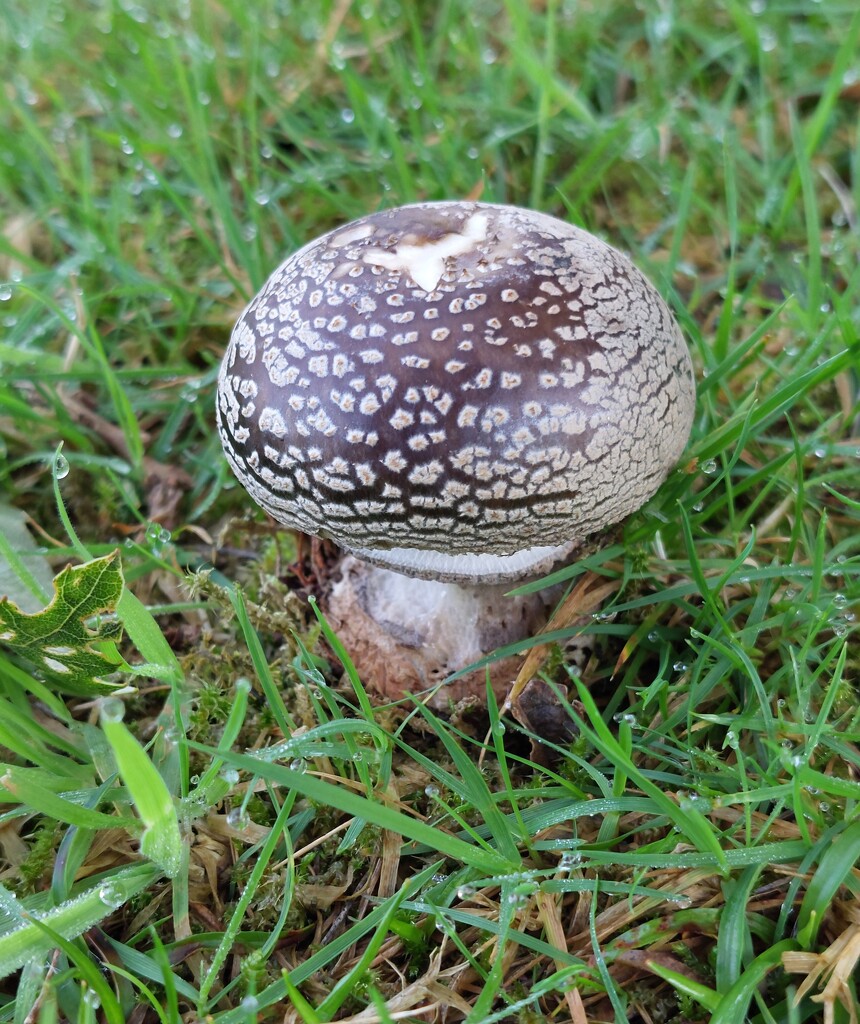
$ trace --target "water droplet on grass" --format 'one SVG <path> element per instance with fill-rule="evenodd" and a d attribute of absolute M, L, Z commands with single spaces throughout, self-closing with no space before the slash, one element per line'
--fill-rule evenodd
<path fill-rule="evenodd" d="M 98 896 L 101 902 L 107 906 L 114 908 L 119 907 L 123 901 L 123 895 L 121 890 L 114 883 L 107 881 L 100 886 L 98 890 Z"/>
<path fill-rule="evenodd" d="M 56 454 L 54 461 L 54 473 L 57 479 L 61 480 L 67 477 L 70 470 L 70 466 L 68 460 L 61 454 Z"/>
<path fill-rule="evenodd" d="M 102 700 L 100 706 L 100 714 L 102 722 L 111 723 L 117 723 L 123 721 L 125 710 L 124 702 L 118 698 L 109 697 Z"/>
<path fill-rule="evenodd" d="M 99 994 L 91 988 L 86 988 L 82 995 L 82 1000 L 85 1005 L 91 1009 L 96 1010 L 101 1007 L 101 1000 Z"/>
<path fill-rule="evenodd" d="M 229 827 L 238 831 L 244 831 L 250 826 L 250 817 L 242 807 L 237 808 L 233 808 L 226 814 L 226 822 Z"/>

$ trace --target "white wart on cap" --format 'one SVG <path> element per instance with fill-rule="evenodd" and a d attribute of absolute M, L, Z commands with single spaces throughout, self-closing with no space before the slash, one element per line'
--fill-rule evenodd
<path fill-rule="evenodd" d="M 648 501 L 682 453 L 691 427 L 695 393 L 689 354 L 677 324 L 656 290 L 622 254 L 581 229 L 540 213 L 513 207 L 470 202 L 421 203 L 373 214 L 326 234 L 286 259 L 246 309 L 233 332 L 218 381 L 219 434 L 232 468 L 251 495 L 275 520 L 308 533 L 326 536 L 367 561 L 415 576 L 468 583 L 509 581 L 546 568 L 588 535 L 623 518 Z"/>

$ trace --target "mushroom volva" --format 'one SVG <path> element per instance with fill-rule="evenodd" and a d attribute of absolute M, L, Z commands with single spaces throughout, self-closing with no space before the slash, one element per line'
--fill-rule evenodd
<path fill-rule="evenodd" d="M 655 492 L 685 448 L 693 417 L 695 390 L 690 357 L 680 329 L 658 292 L 623 254 L 578 227 L 533 210 L 475 202 L 418 203 L 370 215 L 327 233 L 286 259 L 245 309 L 234 329 L 218 380 L 217 427 L 230 465 L 253 499 L 281 524 L 333 540 L 352 555 L 332 596 L 333 617 L 344 621 L 358 608 L 417 666 L 414 678 L 395 678 L 403 667 L 383 652 L 385 680 L 364 679 L 391 693 L 414 688 L 534 629 L 543 610 L 534 601 L 505 606 L 500 585 L 545 572 L 589 536 L 640 508 Z"/>

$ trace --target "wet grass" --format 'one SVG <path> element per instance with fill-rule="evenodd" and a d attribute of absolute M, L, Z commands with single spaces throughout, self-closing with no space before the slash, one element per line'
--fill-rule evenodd
<path fill-rule="evenodd" d="M 5 588 L 30 612 L 43 605 L 52 572 L 120 550 L 128 595 L 115 610 L 126 631 L 119 651 L 141 668 L 123 704 L 61 693 L 29 659 L 0 640 L 0 967 L 0 1020 L 347 1020 L 426 1020 L 447 1005 L 449 1020 L 793 1021 L 849 1018 L 860 931 L 857 603 L 860 599 L 860 261 L 858 257 L 860 22 L 849 3 L 461 3 L 64 3 L 11 0 L 0 23 L 4 92 L 0 107 L 0 560 Z M 593 652 L 578 671 L 551 649 L 542 670 L 572 688 L 578 737 L 549 769 L 532 765 L 522 729 L 492 708 L 486 717 L 378 705 L 370 681 L 342 675 L 341 650 L 305 602 L 306 550 L 267 529 L 229 473 L 213 429 L 213 379 L 234 318 L 284 254 L 336 224 L 381 206 L 478 194 L 563 215 L 626 249 L 662 290 L 684 327 L 698 371 L 698 412 L 687 456 L 649 507 L 567 579 L 591 572 L 620 584 L 611 604 L 577 628 Z"/>

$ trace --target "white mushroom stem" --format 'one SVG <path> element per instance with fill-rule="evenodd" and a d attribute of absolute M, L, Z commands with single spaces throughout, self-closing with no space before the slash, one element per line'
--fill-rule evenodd
<path fill-rule="evenodd" d="M 538 593 L 519 597 L 508 595 L 511 585 L 466 586 L 408 577 L 394 571 L 365 564 L 352 556 L 346 556 L 341 564 L 342 578 L 335 584 L 327 604 L 327 614 L 354 659 L 360 675 L 377 690 L 393 697 L 430 688 L 452 673 L 470 665 L 503 646 L 526 638 L 540 629 L 547 616 L 546 598 Z M 477 678 L 462 682 L 440 692 L 437 704 L 458 699 L 467 692 L 480 693 L 485 671 L 479 670 Z M 494 666 L 492 676 L 499 693 L 506 691 L 516 671 L 512 664 L 506 671 Z"/>

